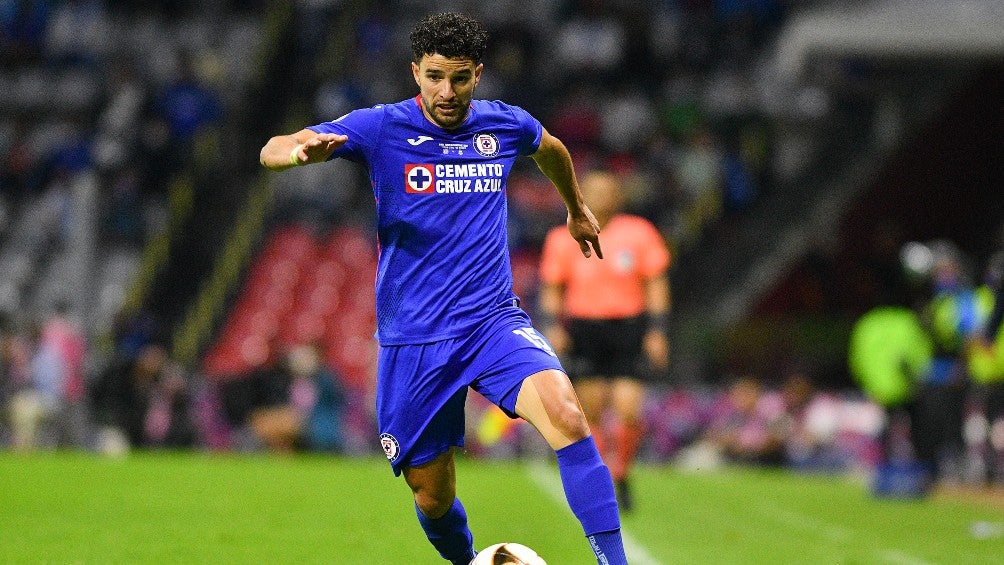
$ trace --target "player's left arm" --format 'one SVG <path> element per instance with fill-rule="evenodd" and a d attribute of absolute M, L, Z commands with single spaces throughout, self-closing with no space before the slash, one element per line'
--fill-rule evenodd
<path fill-rule="evenodd" d="M 568 211 L 567 224 L 570 234 L 577 241 L 584 256 L 591 257 L 590 244 L 599 259 L 603 257 L 599 242 L 599 225 L 593 214 L 586 205 L 578 186 L 570 153 L 562 142 L 542 128 L 541 141 L 537 151 L 531 155 L 541 170 L 555 186 L 562 198 Z"/>
<path fill-rule="evenodd" d="M 664 273 L 646 280 L 645 287 L 646 312 L 649 319 L 649 326 L 643 341 L 643 348 L 650 361 L 656 368 L 663 369 L 667 367 L 669 358 L 668 325 L 668 320 L 671 304 L 671 293 L 668 274 Z"/>

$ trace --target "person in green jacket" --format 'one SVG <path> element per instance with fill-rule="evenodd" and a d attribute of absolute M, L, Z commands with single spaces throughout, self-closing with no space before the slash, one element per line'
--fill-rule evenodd
<path fill-rule="evenodd" d="M 853 325 L 848 347 L 848 360 L 850 373 L 867 397 L 885 409 L 887 416 L 881 440 L 883 462 L 915 460 L 928 470 L 933 469 L 935 456 L 925 439 L 928 434 L 923 428 L 923 420 L 918 413 L 917 394 L 920 384 L 929 372 L 933 351 L 933 344 L 915 311 L 905 306 L 880 306 L 866 313 Z M 898 449 L 893 432 L 897 423 L 905 419 L 909 421 L 910 443 L 913 453 L 903 453 Z"/>

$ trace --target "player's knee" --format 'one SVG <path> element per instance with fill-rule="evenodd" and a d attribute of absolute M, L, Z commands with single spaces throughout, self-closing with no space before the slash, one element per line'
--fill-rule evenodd
<path fill-rule="evenodd" d="M 553 426 L 559 430 L 563 435 L 574 440 L 582 439 L 589 435 L 590 429 L 584 414 L 574 400 L 568 400 L 557 404 L 549 414 Z"/>
<path fill-rule="evenodd" d="M 422 480 L 412 476 L 408 482 L 413 493 L 416 505 L 425 516 L 432 518 L 438 518 L 447 512 L 453 503 L 456 495 L 455 486 L 449 481 L 443 481 L 439 476 L 432 480 Z"/>
<path fill-rule="evenodd" d="M 427 517 L 435 519 L 444 515 L 451 507 L 455 498 L 455 492 L 437 491 L 429 489 L 419 489 L 414 491 L 415 501 L 420 511 Z"/>

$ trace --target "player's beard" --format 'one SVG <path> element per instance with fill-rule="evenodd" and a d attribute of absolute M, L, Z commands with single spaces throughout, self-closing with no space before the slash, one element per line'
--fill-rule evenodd
<path fill-rule="evenodd" d="M 454 106 L 452 114 L 443 114 L 439 107 L 435 102 L 427 100 L 423 97 L 423 103 L 427 115 L 431 118 L 433 122 L 445 129 L 453 129 L 461 125 L 466 119 L 468 115 L 470 106 L 469 102 L 464 104 L 458 103 Z"/>

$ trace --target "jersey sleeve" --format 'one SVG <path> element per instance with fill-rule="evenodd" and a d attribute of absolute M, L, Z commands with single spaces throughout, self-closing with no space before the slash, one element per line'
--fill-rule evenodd
<path fill-rule="evenodd" d="M 305 128 L 318 133 L 333 133 L 347 136 L 348 140 L 344 145 L 334 151 L 328 159 L 343 158 L 359 162 L 369 162 L 373 148 L 377 147 L 377 141 L 385 113 L 382 105 L 369 108 L 355 110 L 335 120 L 311 126 Z"/>
<path fill-rule="evenodd" d="M 560 227 L 555 227 L 548 233 L 542 250 L 540 262 L 540 278 L 545 284 L 560 285 L 566 283 L 570 275 L 570 270 L 565 243 L 561 237 L 571 237 Z"/>
<path fill-rule="evenodd" d="M 515 119 L 518 126 L 518 151 L 521 156 L 526 156 L 535 153 L 539 147 L 541 141 L 543 128 L 540 122 L 521 107 L 508 105 Z"/>

